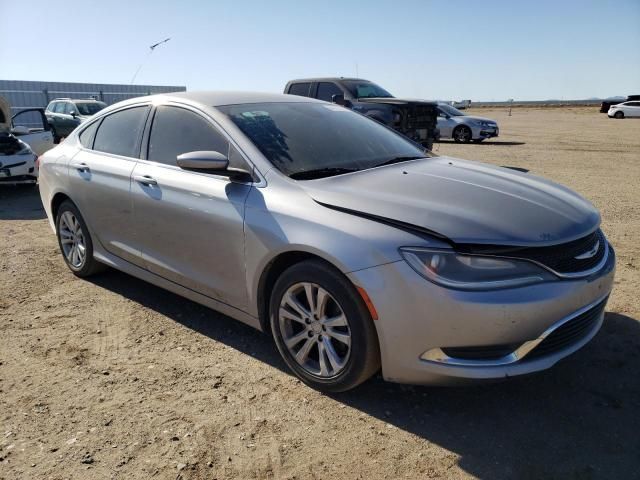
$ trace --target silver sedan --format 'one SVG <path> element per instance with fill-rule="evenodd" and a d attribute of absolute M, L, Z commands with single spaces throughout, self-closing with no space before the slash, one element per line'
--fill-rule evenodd
<path fill-rule="evenodd" d="M 614 274 L 614 252 L 599 227 L 601 217 L 589 202 L 570 190 L 536 176 L 494 166 L 433 155 L 388 128 L 339 106 L 297 96 L 236 93 L 181 93 L 128 100 L 105 109 L 40 158 L 40 192 L 51 226 L 57 235 L 63 259 L 74 274 L 83 278 L 110 266 L 208 306 L 270 334 L 288 367 L 304 382 L 324 391 L 343 391 L 360 384 L 380 369 L 386 380 L 413 383 L 450 383 L 464 380 L 502 378 L 546 369 L 587 343 L 600 329 Z"/>
<path fill-rule="evenodd" d="M 486 139 L 493 138 L 499 136 L 499 128 L 497 122 L 494 120 L 482 117 L 468 115 L 453 107 L 444 103 L 438 103 L 438 113 L 437 124 L 440 134 L 440 138 L 452 139 L 456 142 L 461 143 L 468 143 L 472 141 L 478 143 Z"/>

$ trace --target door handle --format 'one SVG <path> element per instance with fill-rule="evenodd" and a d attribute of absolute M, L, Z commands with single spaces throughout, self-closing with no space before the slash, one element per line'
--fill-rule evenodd
<path fill-rule="evenodd" d="M 85 163 L 84 162 L 80 163 L 76 163 L 72 164 L 72 167 L 76 169 L 80 172 L 89 172 L 90 170 L 89 166 Z"/>
<path fill-rule="evenodd" d="M 157 185 L 157 181 L 151 177 L 147 175 L 136 175 L 132 178 L 137 182 L 146 185 Z"/>

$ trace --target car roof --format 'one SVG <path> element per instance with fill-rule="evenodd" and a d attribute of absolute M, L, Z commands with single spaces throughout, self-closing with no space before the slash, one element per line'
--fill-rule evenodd
<path fill-rule="evenodd" d="M 290 80 L 288 83 L 305 82 L 333 81 L 337 82 L 344 81 L 360 81 L 362 82 L 373 83 L 369 80 L 361 78 L 349 77 L 314 77 L 312 78 L 307 78 Z"/>
<path fill-rule="evenodd" d="M 248 92 L 240 91 L 190 91 L 186 92 L 178 92 L 154 95 L 146 97 L 139 97 L 126 102 L 138 102 L 144 99 L 148 99 L 153 100 L 154 98 L 168 100 L 174 99 L 178 101 L 185 100 L 194 102 L 213 107 L 238 104 L 265 103 L 325 103 L 314 99 L 293 95 L 280 94 L 274 93 Z"/>

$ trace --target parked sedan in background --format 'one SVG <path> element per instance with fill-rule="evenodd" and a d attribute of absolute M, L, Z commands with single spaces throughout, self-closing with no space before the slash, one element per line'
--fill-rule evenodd
<path fill-rule="evenodd" d="M 640 117 L 640 101 L 629 101 L 620 104 L 612 105 L 607 113 L 610 118 L 615 118 L 620 119 L 630 117 Z"/>
<path fill-rule="evenodd" d="M 81 99 L 59 98 L 50 102 L 46 109 L 46 114 L 54 136 L 55 142 L 58 143 L 61 139 L 66 137 L 81 123 L 107 106 L 104 102 L 98 101 L 94 99 Z"/>
<path fill-rule="evenodd" d="M 488 138 L 497 137 L 499 134 L 499 129 L 496 121 L 486 118 L 467 115 L 459 110 L 445 103 L 438 103 L 438 118 L 437 123 L 440 133 L 440 138 L 453 138 L 456 142 L 467 143 L 472 141 L 476 142 L 480 142 Z"/>
<path fill-rule="evenodd" d="M 324 391 L 343 391 L 360 384 L 381 368 L 385 380 L 413 383 L 434 383 L 503 378 L 546 369 L 587 343 L 599 331 L 614 277 L 615 255 L 600 227 L 600 215 L 588 201 L 566 188 L 536 176 L 481 163 L 434 156 L 404 136 L 375 121 L 340 106 L 300 96 L 267 94 L 187 92 L 128 100 L 109 107 L 71 134 L 67 141 L 41 156 L 41 198 L 65 262 L 74 274 L 85 278 L 106 264 L 211 307 L 270 334 L 288 367 L 304 382 Z"/>

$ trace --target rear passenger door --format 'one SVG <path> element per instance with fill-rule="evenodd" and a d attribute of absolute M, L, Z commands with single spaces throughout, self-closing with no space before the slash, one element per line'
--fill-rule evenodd
<path fill-rule="evenodd" d="M 228 156 L 233 166 L 243 166 L 233 162 L 243 160 L 224 134 L 206 117 L 199 111 L 186 106 L 163 105 L 156 108 L 148 137 L 147 156 L 137 164 L 133 173 L 132 192 L 136 231 L 146 268 L 156 274 L 185 287 L 237 308 L 246 310 L 247 300 L 244 253 L 244 204 L 252 184 L 231 182 L 227 176 L 184 170 L 177 166 L 176 159 L 179 154 L 195 151 L 217 151 Z"/>
<path fill-rule="evenodd" d="M 625 112 L 625 116 L 632 117 L 640 117 L 640 101 L 631 101 L 633 102 L 628 102 L 626 105 Z"/>
<path fill-rule="evenodd" d="M 149 105 L 138 105 L 125 108 L 109 114 L 99 120 L 92 122 L 79 133 L 79 138 L 82 148 L 70 161 L 68 174 L 72 199 L 79 208 L 93 235 L 108 252 L 140 266 L 142 262 L 136 242 L 130 191 L 131 175 L 139 155 L 142 136 L 150 107 Z"/>

